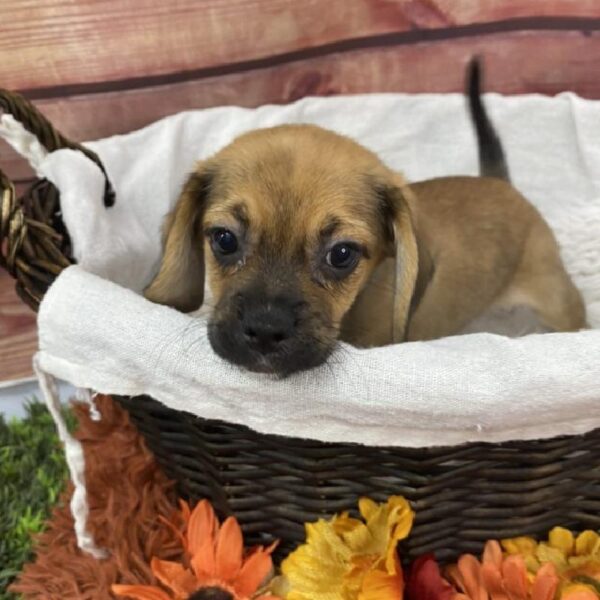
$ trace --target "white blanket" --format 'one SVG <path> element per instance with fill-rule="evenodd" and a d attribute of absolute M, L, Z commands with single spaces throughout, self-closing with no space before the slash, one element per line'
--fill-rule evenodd
<path fill-rule="evenodd" d="M 477 440 L 490 441 L 536 438 L 589 431 L 600 424 L 600 331 L 532 336 L 516 340 L 482 334 L 363 351 L 344 346 L 329 365 L 282 381 L 233 368 L 213 354 L 206 337 L 205 322 L 147 302 L 136 293 L 149 281 L 160 257 L 159 226 L 194 162 L 211 154 L 244 130 L 287 122 L 311 122 L 348 134 L 379 153 L 390 166 L 403 171 L 410 180 L 453 174 L 477 174 L 476 145 L 461 95 L 371 95 L 304 100 L 288 106 L 267 106 L 253 111 L 230 107 L 181 114 L 158 122 L 140 131 L 89 144 L 100 155 L 117 193 L 117 206 L 107 211 L 102 206 L 103 178 L 96 166 L 78 152 L 67 150 L 36 158 L 38 172 L 49 177 L 60 188 L 64 215 L 80 266 L 65 270 L 48 292 L 39 314 L 41 369 L 76 385 L 115 394 L 149 394 L 173 408 L 246 425 L 263 432 L 334 441 L 381 445 L 428 446 Z M 515 185 L 538 206 L 556 232 L 568 268 L 585 297 L 592 325 L 600 328 L 600 104 L 565 94 L 555 98 L 486 96 L 486 101 L 503 140 Z M 4 119 L 4 136 L 12 125 Z"/>

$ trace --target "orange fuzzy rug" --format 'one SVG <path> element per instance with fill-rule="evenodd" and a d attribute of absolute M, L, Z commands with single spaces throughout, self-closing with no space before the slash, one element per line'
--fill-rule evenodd
<path fill-rule="evenodd" d="M 37 539 L 35 560 L 24 568 L 11 590 L 22 595 L 25 600 L 101 600 L 114 598 L 109 590 L 112 583 L 157 583 L 149 567 L 150 559 L 154 556 L 175 561 L 181 558 L 181 545 L 171 528 L 159 525 L 159 515 L 172 519 L 177 506 L 173 485 L 162 472 L 124 410 L 109 397 L 101 396 L 95 401 L 102 418 L 99 422 L 91 420 L 87 406 L 75 403 L 74 410 L 79 422 L 76 436 L 83 445 L 86 462 L 86 476 L 90 508 L 89 529 L 93 534 L 98 546 L 108 549 L 110 556 L 104 560 L 97 560 L 77 549 L 70 511 L 68 505 L 72 491 L 70 485 L 55 509 L 44 533 Z"/>

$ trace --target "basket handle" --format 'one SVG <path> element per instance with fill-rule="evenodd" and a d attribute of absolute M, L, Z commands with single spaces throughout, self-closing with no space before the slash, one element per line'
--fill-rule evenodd
<path fill-rule="evenodd" d="M 63 148 L 79 150 L 98 165 L 105 177 L 104 204 L 107 208 L 113 206 L 115 201 L 115 194 L 104 167 L 96 153 L 78 143 L 71 141 L 56 130 L 44 115 L 30 102 L 18 93 L 0 89 L 0 108 L 6 113 L 10 114 L 35 136 L 48 152 Z M 0 192 L 7 189 L 7 178 L 0 172 Z"/>

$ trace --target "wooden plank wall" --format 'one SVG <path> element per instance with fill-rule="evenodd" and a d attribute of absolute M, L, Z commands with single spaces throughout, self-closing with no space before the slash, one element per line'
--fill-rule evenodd
<path fill-rule="evenodd" d="M 462 90 L 464 65 L 475 52 L 485 57 L 487 89 L 504 93 L 558 93 L 567 89 L 589 98 L 600 98 L 600 0 L 173 0 L 1 0 L 0 11 L 0 87 L 17 90 L 34 101 L 60 130 L 76 140 L 92 139 L 129 131 L 181 110 L 229 104 L 248 106 L 292 101 L 303 96 L 369 92 L 453 92 Z M 0 277 L 0 380 L 28 374 L 29 350 L 34 346 L 33 325 L 9 290 L 7 277 Z M 31 171 L 4 143 L 0 147 L 0 167 L 22 186 L 32 178 Z"/>

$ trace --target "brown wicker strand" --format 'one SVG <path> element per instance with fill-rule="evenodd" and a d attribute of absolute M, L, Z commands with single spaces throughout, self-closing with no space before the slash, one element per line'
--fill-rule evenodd
<path fill-rule="evenodd" d="M 14 186 L 4 174 L 0 172 L 0 191 L 2 204 L 0 208 L 0 265 L 8 271 L 16 280 L 16 291 L 26 304 L 36 311 L 47 289 L 64 268 L 72 264 L 70 241 L 58 212 L 59 206 L 55 203 L 55 212 L 46 218 L 43 205 L 45 197 L 53 195 L 54 186 L 46 180 L 37 181 L 21 198 L 17 198 Z M 44 221 L 37 219 L 39 215 Z"/>
<path fill-rule="evenodd" d="M 30 133 L 34 134 L 41 144 L 50 152 L 63 148 L 69 148 L 81 151 L 98 165 L 105 176 L 104 202 L 106 207 L 113 206 L 115 199 L 114 191 L 99 157 L 92 151 L 84 146 L 70 140 L 57 131 L 40 111 L 20 94 L 6 90 L 0 88 L 0 107 L 5 113 L 9 113 L 27 129 Z"/>
<path fill-rule="evenodd" d="M 13 183 L 0 169 L 0 263 L 16 280 L 16 290 L 21 299 L 35 311 L 48 288 L 61 271 L 73 262 L 70 239 L 62 220 L 58 191 L 48 180 L 38 180 L 22 197 L 18 198 Z M 98 165 L 105 175 L 105 187 L 104 202 L 107 207 L 114 204 L 114 193 L 103 166 L 96 154 L 87 148 L 68 139 L 55 129 L 39 110 L 21 95 L 0 89 L 0 109 L 11 115 L 33 134 L 49 152 L 62 148 L 69 148 L 81 151 Z"/>

